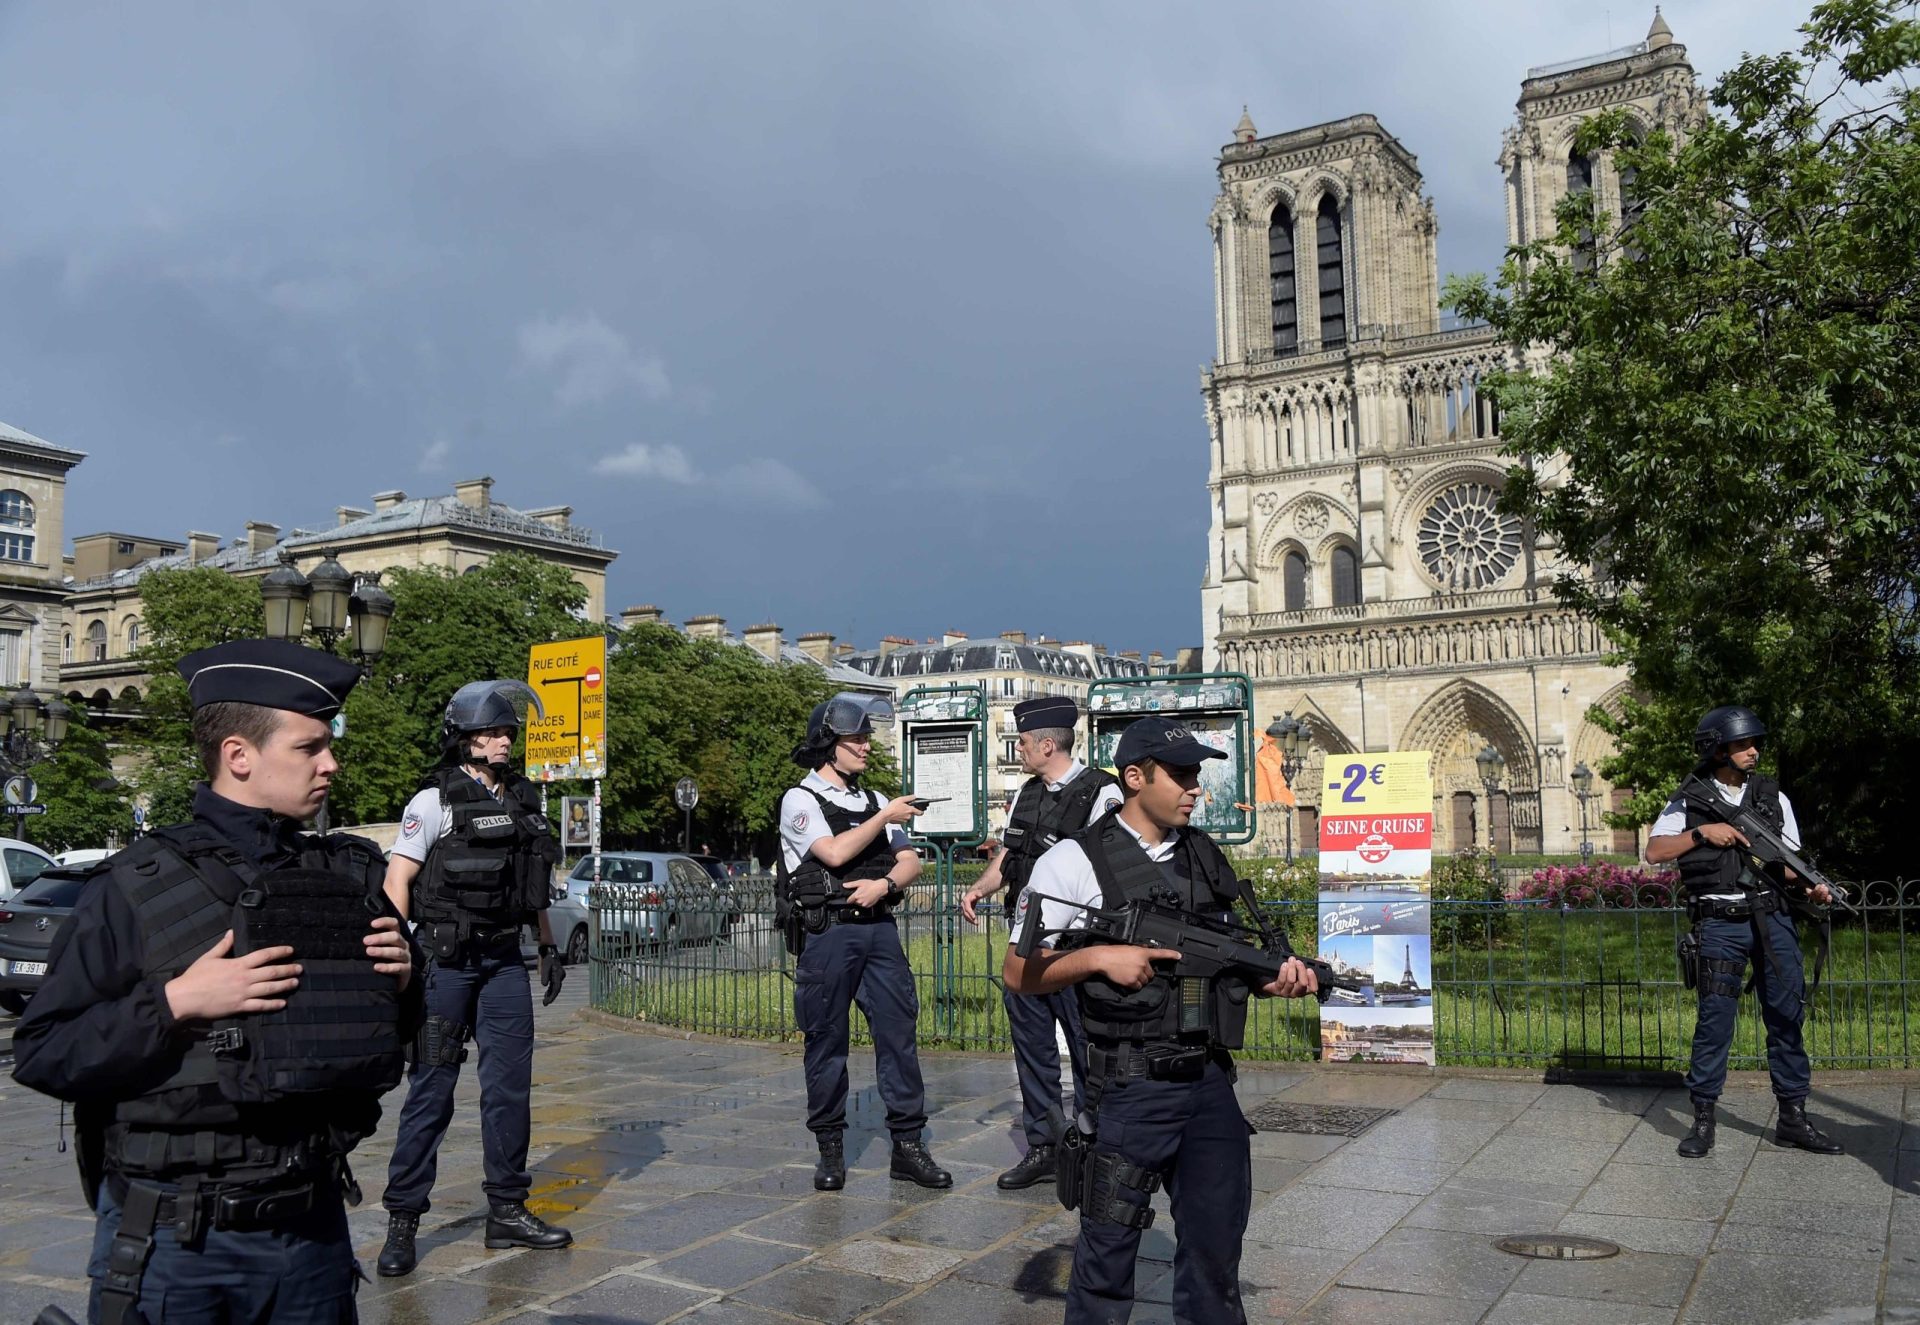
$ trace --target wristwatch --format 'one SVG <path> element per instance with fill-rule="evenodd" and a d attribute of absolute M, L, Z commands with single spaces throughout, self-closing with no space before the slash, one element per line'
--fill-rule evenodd
<path fill-rule="evenodd" d="M 1707 845 L 1707 842 L 1699 828 L 1695 827 L 1690 833 L 1691 838 L 1695 846 Z"/>

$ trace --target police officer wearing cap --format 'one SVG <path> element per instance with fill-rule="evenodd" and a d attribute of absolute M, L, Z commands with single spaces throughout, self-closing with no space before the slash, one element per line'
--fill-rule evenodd
<path fill-rule="evenodd" d="M 1006 914 L 1011 916 L 1036 861 L 1058 841 L 1077 833 L 1122 802 L 1118 779 L 1104 770 L 1091 770 L 1072 755 L 1080 712 L 1072 697 L 1045 697 L 1014 705 L 1018 756 L 1028 776 L 1010 811 L 1003 844 L 978 882 L 963 895 L 960 909 L 969 923 L 977 924 L 976 904 L 1006 887 Z M 996 1180 L 1002 1190 L 1018 1190 L 1054 1178 L 1056 1144 L 1050 1119 L 1062 1109 L 1058 1026 L 1065 1036 L 1074 1080 L 1074 1112 L 1084 1107 L 1085 1054 L 1075 994 L 1065 989 L 1041 996 L 1020 995 L 1003 989 L 1021 1095 L 1026 1156 Z"/>
<path fill-rule="evenodd" d="M 951 1175 L 936 1164 L 923 1141 L 927 1107 L 916 1047 L 918 1004 L 916 986 L 891 913 L 920 874 L 921 863 L 902 826 L 925 806 L 905 796 L 886 801 L 858 784 L 869 763 L 874 718 L 891 718 L 888 701 L 843 691 L 812 710 L 805 739 L 792 756 L 809 774 L 782 797 L 780 887 L 785 897 L 825 897 L 824 905 L 808 908 L 818 928 L 808 933 L 794 966 L 796 1024 L 803 1033 L 809 1128 L 818 1143 L 815 1189 L 836 1192 L 844 1187 L 850 1008 L 857 1001 L 874 1038 L 877 1082 L 892 1139 L 889 1176 L 934 1189 L 951 1187 Z"/>
<path fill-rule="evenodd" d="M 1677 862 L 1692 921 L 1698 1015 L 1686 1083 L 1694 1110 L 1693 1128 L 1677 1147 L 1681 1157 L 1698 1158 L 1710 1154 L 1715 1140 L 1716 1106 L 1724 1085 L 1740 996 L 1749 967 L 1760 999 L 1772 1088 L 1778 1102 L 1775 1143 L 1820 1154 L 1840 1154 L 1843 1147 L 1818 1130 L 1804 1112 L 1812 1077 L 1801 1029 L 1806 1010 L 1802 956 L 1794 916 L 1778 882 L 1757 871 L 1743 850 L 1749 839 L 1717 814 L 1717 808 L 1749 808 L 1794 851 L 1801 846 L 1794 808 L 1775 780 L 1756 771 L 1766 727 L 1753 710 L 1737 705 L 1714 708 L 1698 723 L 1694 745 L 1703 762 L 1684 781 L 1651 830 L 1645 854 L 1650 865 Z M 1816 903 L 1832 900 L 1822 884 L 1810 890 Z"/>
<path fill-rule="evenodd" d="M 1251 1206 L 1250 1129 L 1234 1095 L 1232 1050 L 1243 1042 L 1248 988 L 1236 981 L 1200 981 L 1176 975 L 1179 952 L 1114 944 L 1038 949 L 1024 960 L 1010 947 L 1002 970 L 1006 986 L 1030 997 L 1073 988 L 1088 1043 L 1087 1108 L 1095 1114 L 1097 1137 L 1085 1162 L 1093 1167 L 1095 1199 L 1084 1196 L 1064 1318 L 1075 1325 L 1120 1325 L 1131 1315 L 1140 1232 L 1151 1222 L 1150 1196 L 1164 1184 L 1169 1194 L 1176 1240 L 1172 1312 L 1178 1322 L 1245 1322 L 1238 1277 L 1242 1241 Z M 1048 851 L 1035 867 L 1020 900 L 1015 932 L 1031 906 L 1042 905 L 1045 930 L 1070 930 L 1085 922 L 1077 906 L 1110 908 L 1170 887 L 1194 915 L 1224 921 L 1236 901 L 1252 898 L 1217 845 L 1189 822 L 1200 795 L 1200 766 L 1205 759 L 1226 757 L 1170 718 L 1148 715 L 1123 731 L 1114 756 L 1125 800 L 1120 809 Z M 1317 988 L 1311 971 L 1291 957 L 1260 996 L 1305 997 Z M 1194 1007 L 1206 1008 L 1204 1030 L 1185 1030 Z"/>
<path fill-rule="evenodd" d="M 14 1033 L 15 1079 L 75 1105 L 83 1189 L 97 1214 L 88 1319 L 109 1325 L 226 1320 L 296 1325 L 353 1322 L 359 1272 L 348 1235 L 344 1199 L 359 1199 L 345 1156 L 377 1126 L 380 1094 L 397 1083 L 419 1008 L 417 955 L 380 888 L 385 866 L 375 845 L 347 834 L 307 835 L 299 826 L 321 808 L 336 770 L 330 725 L 360 673 L 340 657 L 280 641 L 244 640 L 198 651 L 178 664 L 193 702 L 192 735 L 208 779 L 195 788 L 192 822 L 151 832 L 97 867 L 52 948 L 48 975 Z"/>
<path fill-rule="evenodd" d="M 442 758 L 407 805 L 386 877 L 387 894 L 414 921 L 429 958 L 426 1031 L 418 1047 L 383 1198 L 390 1228 L 376 1267 L 382 1277 L 406 1276 L 417 1265 L 416 1233 L 436 1177 L 438 1151 L 451 1120 L 464 1042 L 470 1035 L 478 1044 L 485 1192 L 489 1205 L 484 1238 L 487 1248 L 559 1249 L 571 1245 L 571 1232 L 548 1224 L 527 1209 L 534 1015 L 529 981 L 519 948 L 522 925 L 536 924 L 546 1005 L 557 997 L 565 976 L 547 916 L 552 866 L 559 860 L 558 841 L 533 785 L 508 762 L 521 723 L 516 698 L 541 711 L 538 696 L 522 681 L 471 682 L 454 694 L 443 715 Z"/>

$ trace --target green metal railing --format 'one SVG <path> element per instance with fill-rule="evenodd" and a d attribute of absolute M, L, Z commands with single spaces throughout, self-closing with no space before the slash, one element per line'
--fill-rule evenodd
<path fill-rule="evenodd" d="M 1674 908 L 1569 910 L 1510 900 L 1434 902 L 1432 959 L 1436 1052 L 1440 1064 L 1610 1071 L 1680 1071 L 1687 1065 L 1695 1013 L 1694 995 L 1679 982 L 1674 946 L 1688 921 Z M 706 1034 L 794 1041 L 792 962 L 772 927 L 773 880 L 764 876 L 735 881 L 731 891 L 680 902 L 643 888 L 604 884 L 591 896 L 590 993 L 596 1009 Z M 1869 884 L 1862 916 L 1833 916 L 1831 952 L 1804 1031 L 1816 1068 L 1920 1068 L 1920 883 Z M 936 911 L 934 889 L 913 890 L 897 919 L 919 993 L 920 1044 L 932 1047 L 1004 1052 L 1011 1048 L 999 976 L 1010 935 L 997 907 L 984 907 L 978 929 Z M 1318 1005 L 1311 1000 L 1273 1000 L 1252 1003 L 1244 1057 L 1262 1060 L 1312 1060 L 1318 1053 Z M 1731 1061 L 1735 1068 L 1765 1067 L 1764 1035 L 1756 1002 L 1745 996 Z M 1316 904 L 1303 901 L 1269 904 L 1269 913 L 1303 951 L 1312 948 Z M 856 1008 L 853 1034 L 864 1042 L 867 1028 Z M 936 944 L 943 923 L 959 932 Z M 1811 961 L 1812 935 L 1802 932 Z"/>

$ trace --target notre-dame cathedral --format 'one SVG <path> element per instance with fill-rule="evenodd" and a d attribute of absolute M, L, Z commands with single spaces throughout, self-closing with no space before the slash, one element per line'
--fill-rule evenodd
<path fill-rule="evenodd" d="M 1449 851 L 1471 843 L 1504 851 L 1577 852 L 1582 815 L 1568 778 L 1579 763 L 1595 770 L 1610 742 L 1585 716 L 1591 706 L 1617 707 L 1629 683 L 1624 670 L 1607 664 L 1597 627 L 1557 606 L 1549 587 L 1561 567 L 1555 548 L 1494 505 L 1505 476 L 1498 410 L 1477 384 L 1510 354 L 1485 327 L 1449 326 L 1438 311 L 1437 220 L 1414 155 L 1371 114 L 1264 137 L 1244 114 L 1219 162 L 1220 194 L 1211 213 L 1217 334 L 1214 367 L 1202 377 L 1210 449 L 1208 562 L 1202 592 L 1207 665 L 1252 676 L 1260 726 L 1286 712 L 1310 721 L 1314 744 L 1297 782 L 1300 835 L 1311 842 L 1331 763 L 1354 751 L 1434 750 L 1435 849 Z M 1553 232 L 1555 204 L 1571 190 L 1592 189 L 1600 208 L 1617 218 L 1633 201 L 1610 156 L 1576 155 L 1572 140 L 1583 117 L 1619 106 L 1642 133 L 1657 124 L 1679 134 L 1705 110 L 1686 52 L 1657 13 L 1646 40 L 1629 48 L 1528 71 L 1498 157 L 1512 244 Z M 1599 826 L 1616 793 L 1595 775 L 1588 813 L 1595 850 L 1634 850 L 1635 836 Z M 1476 756 L 1490 746 L 1504 759 L 1498 790 L 1489 795 Z"/>

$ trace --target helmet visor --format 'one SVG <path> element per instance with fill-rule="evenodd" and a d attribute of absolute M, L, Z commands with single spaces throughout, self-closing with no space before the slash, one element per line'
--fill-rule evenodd
<path fill-rule="evenodd" d="M 473 682 L 461 687 L 449 701 L 445 714 L 445 730 L 450 733 L 462 733 L 509 726 L 518 728 L 524 725 L 524 713 L 530 708 L 537 716 L 544 717 L 544 707 L 537 693 L 524 681 L 497 679 Z"/>
<path fill-rule="evenodd" d="M 862 695 L 851 692 L 841 692 L 828 701 L 820 723 L 822 731 L 838 736 L 869 735 L 875 722 L 891 722 L 895 714 L 891 700 L 883 696 Z"/>

